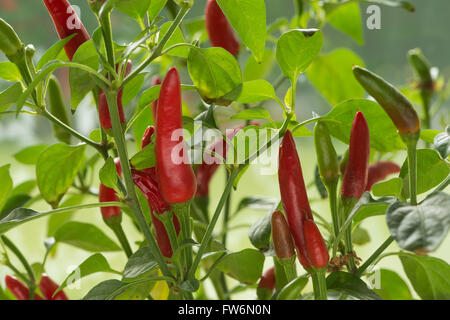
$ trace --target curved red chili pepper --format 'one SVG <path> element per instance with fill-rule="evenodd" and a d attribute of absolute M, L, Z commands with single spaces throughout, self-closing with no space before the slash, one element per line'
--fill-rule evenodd
<path fill-rule="evenodd" d="M 5 277 L 5 282 L 6 286 L 11 292 L 18 300 L 29 300 L 29 291 L 27 287 L 14 277 L 8 275 L 6 276 Z M 43 300 L 39 295 L 35 294 L 34 297 L 35 300 Z"/>
<path fill-rule="evenodd" d="M 374 163 L 369 166 L 368 173 L 368 178 L 366 186 L 365 191 L 369 191 L 373 188 L 371 187 L 378 182 L 382 181 L 388 176 L 392 174 L 400 172 L 401 168 L 395 163 L 388 161 L 380 161 Z"/>
<path fill-rule="evenodd" d="M 108 187 L 100 183 L 99 192 L 99 202 L 118 202 L 119 200 L 114 189 Z M 121 213 L 120 207 L 114 206 L 109 206 L 107 207 L 102 207 L 100 208 L 102 215 L 104 219 L 108 219 L 115 216 L 119 216 Z M 122 174 L 122 170 L 119 157 L 114 159 L 116 167 L 117 172 L 119 176 Z"/>
<path fill-rule="evenodd" d="M 156 99 L 152 104 L 152 110 L 153 120 L 156 125 L 156 114 L 158 103 L 158 99 Z M 160 80 L 159 76 L 155 76 L 152 78 L 151 85 L 151 86 L 155 86 L 161 84 L 161 80 Z"/>
<path fill-rule="evenodd" d="M 89 35 L 79 18 L 67 0 L 43 0 L 46 7 L 52 18 L 55 27 L 60 39 L 63 39 L 75 33 L 77 34 L 65 45 L 65 50 L 69 60 L 72 60 L 73 56 L 77 50 L 82 44 L 90 39 Z"/>
<path fill-rule="evenodd" d="M 151 143 L 153 135 L 155 132 L 155 127 L 153 126 L 148 126 L 145 131 L 142 138 L 141 143 L 141 149 L 144 149 L 147 145 Z"/>
<path fill-rule="evenodd" d="M 98 106 L 99 118 L 102 128 L 108 132 L 112 128 L 112 124 L 107 99 L 105 93 L 100 88 L 98 95 Z M 123 123 L 125 122 L 125 118 L 123 109 L 122 102 L 123 89 L 120 89 L 117 96 L 117 105 L 119 113 L 120 122 Z M 132 66 L 132 62 L 128 61 L 126 65 L 125 76 L 129 74 L 131 71 Z M 119 65 L 116 65 L 116 70 L 118 69 Z"/>
<path fill-rule="evenodd" d="M 205 21 L 206 27 L 211 45 L 217 47 L 221 47 L 230 52 L 231 54 L 236 55 L 238 54 L 240 46 L 231 26 L 216 1 L 217 0 L 208 0 L 206 5 L 205 16 Z"/>
<path fill-rule="evenodd" d="M 182 111 L 181 88 L 180 79 L 176 68 L 171 68 L 168 72 L 161 86 L 157 110 L 156 143 L 155 149 L 156 157 L 156 170 L 161 193 L 165 200 L 169 203 L 183 203 L 189 200 L 195 195 L 196 189 L 196 179 L 188 157 L 183 139 L 182 130 Z M 171 136 L 178 133 L 178 138 L 176 139 Z"/>
<path fill-rule="evenodd" d="M 323 268 L 327 266 L 329 258 L 328 250 L 323 238 L 318 228 L 312 219 L 306 219 L 303 226 L 306 248 L 306 249 L 311 265 L 317 268 Z"/>
<path fill-rule="evenodd" d="M 354 118 L 351 131 L 350 137 L 348 161 L 346 166 L 341 189 L 341 195 L 346 198 L 354 197 L 358 199 L 360 198 L 364 191 L 367 183 L 368 171 L 370 156 L 370 143 L 369 130 L 366 119 L 361 112 L 357 112 Z"/>
<path fill-rule="evenodd" d="M 47 276 L 48 275 L 43 274 L 40 281 L 39 286 L 41 292 L 47 300 L 69 300 L 65 293 L 62 290 L 57 293 L 54 295 L 55 291 L 57 290 L 59 286 L 51 279 Z"/>
<path fill-rule="evenodd" d="M 271 267 L 271 268 L 265 271 L 261 277 L 261 278 L 258 284 L 258 287 L 262 288 L 266 288 L 271 290 L 272 292 L 275 288 L 275 271 L 274 267 Z"/>
<path fill-rule="evenodd" d="M 307 256 L 303 231 L 303 226 L 304 220 L 313 218 L 307 195 L 300 162 L 297 152 L 294 140 L 290 131 L 287 130 L 280 146 L 279 153 L 279 164 L 278 175 L 281 197 L 284 210 L 288 221 L 289 227 L 297 249 L 299 261 L 306 269 L 310 267 Z"/>

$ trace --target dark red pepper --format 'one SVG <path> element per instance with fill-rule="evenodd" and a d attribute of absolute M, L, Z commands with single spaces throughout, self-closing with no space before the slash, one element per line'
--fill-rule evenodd
<path fill-rule="evenodd" d="M 43 274 L 40 281 L 39 286 L 41 292 L 47 300 L 68 300 L 68 298 L 64 292 L 62 290 L 57 293 L 54 295 L 55 291 L 57 290 L 59 286 L 51 279 L 47 276 L 48 275 Z"/>
<path fill-rule="evenodd" d="M 348 161 L 346 166 L 341 189 L 341 195 L 345 198 L 354 198 L 359 199 L 364 191 L 367 183 L 368 171 L 370 156 L 370 143 L 369 130 L 366 119 L 361 112 L 357 112 L 354 118 L 351 131 L 350 137 Z"/>
<path fill-rule="evenodd" d="M 265 271 L 261 277 L 260 282 L 259 280 L 258 287 L 261 288 L 266 288 L 272 291 L 275 289 L 275 271 L 274 267 L 271 267 L 271 268 Z"/>
<path fill-rule="evenodd" d="M 306 219 L 303 226 L 306 248 L 307 253 L 310 262 L 312 266 L 319 269 L 327 266 L 329 258 L 328 250 L 323 238 L 318 228 L 313 220 Z"/>
<path fill-rule="evenodd" d="M 380 161 L 374 163 L 369 166 L 368 173 L 368 178 L 366 186 L 365 191 L 369 191 L 373 188 L 371 187 L 378 182 L 382 181 L 388 176 L 392 174 L 400 172 L 401 168 L 395 163 L 388 161 Z"/>
<path fill-rule="evenodd" d="M 114 189 L 108 187 L 100 183 L 99 192 L 99 202 L 118 202 L 119 200 Z M 102 215 L 104 219 L 108 219 L 112 217 L 120 216 L 121 212 L 120 207 L 114 206 L 110 206 L 108 207 L 102 207 L 100 208 Z M 114 161 L 116 166 L 117 172 L 120 176 L 122 172 L 121 166 L 119 158 L 115 158 Z"/>
<path fill-rule="evenodd" d="M 105 130 L 109 133 L 112 126 L 111 118 L 105 93 L 100 88 L 98 95 L 99 118 L 101 126 Z M 119 113 L 120 122 L 123 124 L 125 122 L 125 118 L 123 109 L 122 102 L 123 89 L 120 89 L 117 96 L 117 105 Z M 128 61 L 126 67 L 125 76 L 129 74 L 131 70 L 132 66 L 131 61 Z M 117 70 L 119 65 L 116 65 L 116 70 Z"/>
<path fill-rule="evenodd" d="M 158 99 L 156 99 L 152 104 L 152 110 L 153 120 L 156 126 L 156 114 L 158 103 Z M 155 86 L 161 84 L 161 81 L 159 77 L 157 76 L 152 77 L 151 86 Z"/>
<path fill-rule="evenodd" d="M 180 79 L 176 68 L 171 68 L 168 72 L 161 86 L 157 110 L 156 124 L 156 144 L 155 148 L 156 158 L 156 168 L 159 186 L 162 195 L 167 202 L 173 204 L 179 204 L 184 203 L 193 198 L 196 191 L 196 177 L 190 164 L 182 134 L 182 111 L 181 88 Z M 177 138 L 172 137 L 173 134 L 177 134 Z"/>
<path fill-rule="evenodd" d="M 205 21 L 206 27 L 211 45 L 215 47 L 221 47 L 230 52 L 231 54 L 236 55 L 238 54 L 240 46 L 231 26 L 216 1 L 217 0 L 208 0 L 206 5 L 205 16 Z"/>
<path fill-rule="evenodd" d="M 29 291 L 27 287 L 14 277 L 7 275 L 5 278 L 5 282 L 6 286 L 11 292 L 18 300 L 29 300 Z M 35 300 L 43 300 L 39 295 L 35 294 L 34 297 Z"/>
<path fill-rule="evenodd" d="M 275 253 L 277 258 L 282 259 L 287 259 L 291 258 L 295 255 L 295 251 L 292 236 L 290 232 L 289 227 L 283 214 L 281 211 L 278 210 L 273 213 L 271 218 L 272 238 Z"/>
<path fill-rule="evenodd" d="M 292 134 L 289 130 L 287 130 L 280 146 L 279 153 L 279 164 L 278 175 L 281 197 L 284 210 L 287 218 L 291 233 L 295 243 L 298 253 L 299 262 L 307 269 L 311 267 L 309 261 L 306 251 L 305 242 L 303 231 L 303 224 L 306 219 L 313 219 L 312 212 L 309 203 L 303 178 L 301 166 Z"/>
<path fill-rule="evenodd" d="M 75 33 L 77 34 L 65 45 L 65 51 L 70 61 L 77 50 L 82 44 L 90 39 L 89 35 L 79 18 L 67 0 L 43 0 L 46 7 L 52 18 L 55 27 L 60 39 L 63 39 Z"/>

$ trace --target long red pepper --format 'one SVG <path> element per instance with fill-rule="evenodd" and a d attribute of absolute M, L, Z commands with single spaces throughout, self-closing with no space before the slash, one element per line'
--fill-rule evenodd
<path fill-rule="evenodd" d="M 341 195 L 345 198 L 354 198 L 359 199 L 364 192 L 367 182 L 370 153 L 370 143 L 369 130 L 366 119 L 361 112 L 357 112 L 354 118 L 351 131 L 350 137 L 348 161 L 346 166 L 341 189 Z"/>
<path fill-rule="evenodd" d="M 291 132 L 287 130 L 280 146 L 279 153 L 279 162 L 278 175 L 281 198 L 291 232 L 293 238 L 298 252 L 299 261 L 306 269 L 311 267 L 306 251 L 305 242 L 303 231 L 303 226 L 304 220 L 313 218 L 307 195 L 300 162 L 293 137 Z"/>
<path fill-rule="evenodd" d="M 14 277 L 7 275 L 5 278 L 5 282 L 6 286 L 11 292 L 18 300 L 29 300 L 29 291 L 27 287 Z M 42 299 L 39 295 L 35 294 L 34 295 L 34 299 L 37 300 L 42 300 Z"/>
<path fill-rule="evenodd" d="M 65 50 L 69 60 L 71 60 L 76 51 L 82 44 L 90 39 L 89 35 L 79 18 L 67 0 L 43 0 L 46 7 L 52 18 L 55 27 L 60 39 L 63 39 L 75 33 L 77 34 L 65 45 Z"/>
<path fill-rule="evenodd" d="M 328 263 L 329 257 L 328 249 L 320 232 L 314 221 L 309 219 L 305 219 L 303 228 L 305 240 L 307 254 L 309 258 L 311 265 L 318 269 L 326 267 Z"/>
<path fill-rule="evenodd" d="M 48 277 L 47 275 L 43 274 L 40 281 L 39 286 L 41 292 L 47 300 L 68 300 L 68 298 L 64 292 L 62 290 L 57 293 L 54 295 L 55 291 L 59 288 L 58 284 Z"/>
<path fill-rule="evenodd" d="M 99 192 L 99 202 L 118 202 L 119 200 L 114 189 L 108 187 L 100 183 Z M 121 212 L 120 207 L 114 206 L 107 207 L 102 207 L 100 208 L 103 218 L 106 219 L 117 216 L 120 216 Z M 122 173 L 122 171 L 119 158 L 115 158 L 114 161 L 119 177 Z"/>
<path fill-rule="evenodd" d="M 396 163 L 389 161 L 380 161 L 374 163 L 369 166 L 368 173 L 368 178 L 366 186 L 364 191 L 370 191 L 373 185 L 383 180 L 388 176 L 392 174 L 400 172 L 401 168 Z"/>
<path fill-rule="evenodd" d="M 99 118 L 102 128 L 108 132 L 109 132 L 112 127 L 112 123 L 107 100 L 105 93 L 100 88 L 98 95 Z M 120 122 L 123 124 L 125 122 L 125 118 L 123 109 L 122 102 L 123 89 L 120 89 L 117 96 L 117 106 L 119 113 Z M 125 72 L 125 76 L 131 72 L 132 66 L 132 61 L 127 61 Z M 118 69 L 119 65 L 116 65 L 116 70 Z"/>
<path fill-rule="evenodd" d="M 162 83 L 158 101 L 156 123 L 156 145 L 155 149 L 156 157 L 156 168 L 158 181 L 162 195 L 167 202 L 173 204 L 179 204 L 184 203 L 193 198 L 196 191 L 196 179 L 192 168 L 190 164 L 182 134 L 182 111 L 181 88 L 180 79 L 176 68 L 171 68 Z M 176 138 L 172 137 L 173 133 L 178 136 Z"/>
<path fill-rule="evenodd" d="M 235 35 L 231 26 L 216 1 L 217 0 L 208 0 L 206 5 L 205 16 L 205 21 L 206 27 L 211 45 L 217 47 L 221 47 L 228 51 L 233 55 L 237 55 L 239 51 L 239 43 Z"/>

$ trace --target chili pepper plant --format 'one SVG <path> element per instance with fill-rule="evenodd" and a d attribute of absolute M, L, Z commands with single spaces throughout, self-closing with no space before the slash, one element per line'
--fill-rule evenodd
<path fill-rule="evenodd" d="M 41 118 L 53 128 L 55 144 L 29 146 L 14 155 L 17 161 L 33 167 L 33 178 L 20 184 L 10 172 L 11 163 L 0 166 L 0 261 L 7 272 L 0 299 L 66 300 L 72 298 L 71 282 L 97 274 L 104 278 L 91 286 L 82 285 L 82 299 L 234 299 L 244 293 L 253 298 L 286 300 L 303 299 L 450 299 L 450 265 L 434 253 L 449 233 L 450 217 L 449 173 L 450 131 L 442 107 L 446 99 L 445 79 L 418 48 L 402 53 L 416 76 L 406 88 L 392 86 L 393 73 L 374 74 L 348 47 L 327 52 L 327 24 L 360 41 L 360 3 L 356 1 L 293 1 L 296 11 L 267 24 L 267 0 L 206 0 L 170 0 L 88 0 L 98 26 L 88 32 L 81 18 L 67 0 L 45 0 L 41 2 L 54 26 L 54 44 L 41 53 L 23 41 L 14 26 L 0 17 L 0 77 L 10 83 L 0 94 L 0 121 L 11 122 L 18 117 Z M 270 153 L 276 170 L 268 175 L 262 172 L 257 183 L 276 175 L 272 198 L 255 195 L 243 198 L 239 185 L 248 178 L 248 169 Z M 300 78 L 309 80 L 332 107 L 328 113 L 305 116 L 298 106 L 304 84 Z M 90 253 L 75 269 L 62 277 L 49 274 L 53 258 L 68 245 Z M 25 225 L 37 220 L 48 221 L 44 238 L 33 239 L 34 251 L 42 253 L 39 260 L 26 256 L 20 242 L 11 240 Z M 371 254 L 360 254 L 359 248 L 373 237 L 360 224 L 369 225 L 375 215 L 385 220 L 385 227 L 376 235 L 388 235 Z M 141 29 L 124 42 L 115 39 L 114 15 L 120 12 Z M 87 135 L 73 125 L 80 115 L 82 102 L 95 109 L 96 127 Z M 240 212 L 253 209 L 262 214 L 243 230 L 235 221 Z M 409 2 L 370 0 L 391 10 L 415 10 Z M 248 235 L 249 242 L 236 250 L 230 243 L 230 232 Z M 404 273 L 378 267 L 380 262 L 387 259 L 399 259 Z M 316 159 L 315 172 L 306 172 L 300 161 L 306 157 Z M 86 213 L 98 215 L 97 224 L 84 221 Z M 193 6 L 204 13 L 200 19 L 190 17 Z M 110 263 L 111 254 L 120 255 L 120 265 Z M 62 68 L 69 70 L 68 80 L 57 76 Z M 214 178 L 221 174 L 227 176 L 224 185 Z M 313 153 L 303 143 L 308 140 L 313 142 Z M 60 87 L 70 88 L 70 100 Z"/>

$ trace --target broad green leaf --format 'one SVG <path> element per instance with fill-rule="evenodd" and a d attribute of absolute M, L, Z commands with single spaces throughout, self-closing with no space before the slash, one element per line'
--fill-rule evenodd
<path fill-rule="evenodd" d="M 39 70 L 44 67 L 47 63 L 59 57 L 64 47 L 76 34 L 73 34 L 61 40 L 60 40 L 50 47 L 41 57 L 39 61 L 36 66 L 36 69 Z"/>
<path fill-rule="evenodd" d="M 368 231 L 360 225 L 357 225 L 355 229 L 352 232 L 352 239 L 353 243 L 360 246 L 369 243 L 371 240 L 370 235 Z"/>
<path fill-rule="evenodd" d="M 239 87 L 242 83 L 242 77 L 239 65 L 235 58 L 229 52 L 222 48 L 218 47 L 214 47 L 209 49 L 191 48 L 187 63 L 190 76 L 199 93 L 207 103 L 215 102 L 220 105 L 227 105 L 232 102 L 228 99 L 224 99 L 223 97 Z M 239 97 L 240 92 L 236 92 L 234 99 Z"/>
<path fill-rule="evenodd" d="M 243 74 L 244 81 L 250 81 L 254 80 L 263 79 L 267 77 L 271 71 L 275 62 L 275 55 L 272 50 L 266 49 L 264 53 L 263 59 L 261 63 L 258 63 L 253 55 L 250 55 L 246 63 L 244 70 L 244 76 Z"/>
<path fill-rule="evenodd" d="M 260 80 L 247 81 L 242 84 L 242 90 L 237 102 L 244 103 L 255 103 L 257 102 L 271 99 L 278 100 L 273 87 L 270 83 L 265 80 L 260 79 Z"/>
<path fill-rule="evenodd" d="M 174 32 L 169 39 L 163 49 L 164 50 L 172 46 L 180 43 L 184 43 L 186 42 L 180 28 L 177 27 Z M 168 53 L 170 55 L 176 56 L 184 58 L 187 58 L 189 54 L 189 49 L 185 46 L 181 46 L 183 47 L 178 47 L 170 50 Z M 162 39 L 167 32 L 173 22 L 169 21 L 162 25 L 160 31 L 159 35 L 159 39 Z"/>
<path fill-rule="evenodd" d="M 141 289 L 146 284 L 155 283 L 156 281 L 155 288 L 151 292 L 152 297 L 156 300 L 160 299 L 160 297 L 167 297 L 168 288 L 164 281 L 162 281 L 161 277 L 156 278 L 151 278 L 143 280 L 132 282 L 125 282 L 118 280 L 113 279 L 104 281 L 100 283 L 91 289 L 82 300 L 123 300 L 121 299 L 128 300 L 135 299 L 134 293 L 136 293 L 135 288 L 138 287 L 137 290 Z M 155 290 L 158 286 L 159 283 L 162 283 L 166 286 L 165 291 L 165 295 L 163 292 L 159 292 Z M 142 292 L 138 293 L 142 295 Z"/>
<path fill-rule="evenodd" d="M 91 89 L 95 87 L 95 83 L 92 79 L 88 72 L 78 69 L 74 68 L 70 68 L 69 73 L 69 79 L 71 94 L 71 109 L 75 110 L 79 104 L 86 95 Z M 99 59 L 97 51 L 92 40 L 89 40 L 82 44 L 78 49 L 74 55 L 72 61 L 78 63 L 88 66 L 95 70 L 97 70 L 99 66 Z"/>
<path fill-rule="evenodd" d="M 448 263 L 438 258 L 427 256 L 420 256 L 412 254 L 403 253 L 399 253 L 399 257 L 405 272 L 411 283 L 414 289 L 421 298 L 425 300 L 450 300 L 450 267 Z"/>
<path fill-rule="evenodd" d="M 413 298 L 409 289 L 409 288 L 405 282 L 396 272 L 386 269 L 381 269 L 374 272 L 380 272 L 380 288 L 374 288 L 374 291 L 379 295 L 385 300 L 413 300 Z"/>
<path fill-rule="evenodd" d="M 124 279 L 133 279 L 145 274 L 150 271 L 155 269 L 158 265 L 153 256 L 149 247 L 145 246 L 138 250 L 131 256 L 129 258 L 124 270 L 123 275 Z"/>
<path fill-rule="evenodd" d="M 253 249 L 244 249 L 244 250 L 227 254 L 217 265 L 217 269 L 223 272 L 229 276 L 233 278 L 242 283 L 248 284 L 252 284 L 259 280 L 261 276 L 264 262 L 264 255 L 257 250 Z"/>
<path fill-rule="evenodd" d="M 327 284 L 327 288 L 330 290 L 338 290 L 356 298 L 360 300 L 381 300 L 380 296 L 379 296 L 373 291 L 360 279 L 354 275 L 346 272 L 338 271 L 339 272 L 334 272 L 329 275 L 326 280 Z"/>
<path fill-rule="evenodd" d="M 6 164 L 8 165 L 1 166 L 0 169 L 0 181 L 2 181 L 1 185 L 0 186 L 0 210 L 2 209 L 10 194 L 13 186 L 13 182 L 10 176 L 10 164 Z"/>
<path fill-rule="evenodd" d="M 374 216 L 380 215 L 384 215 L 386 211 L 390 204 L 395 202 L 397 198 L 387 197 L 381 198 L 376 200 L 372 198 L 369 192 L 365 192 L 357 203 L 352 211 L 349 216 L 352 218 L 355 224 L 367 218 Z"/>
<path fill-rule="evenodd" d="M 116 166 L 113 159 L 109 156 L 102 168 L 100 169 L 99 174 L 100 181 L 106 186 L 113 189 L 116 188 L 117 182 L 117 171 Z"/>
<path fill-rule="evenodd" d="M 0 62 L 0 79 L 1 79 L 14 82 L 19 81 L 21 81 L 22 78 L 20 73 L 17 67 L 14 63 L 7 61 L 3 62 Z"/>
<path fill-rule="evenodd" d="M 138 170 L 139 170 L 156 166 L 155 149 L 155 144 L 153 140 L 152 142 L 145 147 L 140 151 L 133 156 L 130 161 L 134 168 Z"/>
<path fill-rule="evenodd" d="M 447 126 L 445 132 L 437 134 L 433 141 L 435 148 L 445 160 L 450 154 L 450 126 Z"/>
<path fill-rule="evenodd" d="M 11 195 L 25 194 L 29 194 L 35 189 L 36 185 L 36 181 L 34 180 L 27 180 L 15 186 L 11 193 Z"/>
<path fill-rule="evenodd" d="M 84 250 L 92 252 L 111 251 L 119 251 L 120 247 L 106 235 L 97 227 L 91 224 L 72 221 L 69 221 L 60 227 L 53 235 L 57 243 L 58 242 L 68 244 Z"/>
<path fill-rule="evenodd" d="M 21 207 L 25 206 L 32 198 L 30 195 L 26 194 L 12 194 L 11 192 L 11 194 L 6 201 L 3 206 L 3 207 L 0 206 L 1 211 L 0 212 L 0 219 L 2 219 L 15 209 Z"/>
<path fill-rule="evenodd" d="M 370 135 L 370 143 L 372 148 L 378 151 L 387 152 L 404 149 L 405 146 L 397 132 L 396 128 L 381 106 L 370 100 L 358 99 L 349 100 L 339 104 L 326 115 L 326 118 L 334 120 L 333 122 L 326 121 L 326 123 L 331 135 L 347 144 L 349 143 L 350 133 L 353 120 L 357 111 L 361 111 L 364 115 L 368 124 Z"/>
<path fill-rule="evenodd" d="M 125 85 L 123 89 L 122 100 L 122 105 L 125 106 L 129 104 L 138 94 L 140 90 L 144 83 L 146 73 L 140 73 Z"/>
<path fill-rule="evenodd" d="M 302 277 L 298 277 L 287 284 L 281 289 L 276 298 L 278 300 L 297 300 L 301 295 L 302 290 L 304 289 L 308 282 L 308 278 L 305 276 L 300 276 Z"/>
<path fill-rule="evenodd" d="M 447 235 L 450 227 L 450 195 L 443 192 L 438 192 L 430 195 L 423 201 L 415 206 L 409 205 L 399 201 L 393 204 L 387 209 L 386 216 L 387 222 L 391 235 L 397 242 L 402 249 L 420 252 L 430 252 L 435 251 Z"/>
<path fill-rule="evenodd" d="M 354 39 L 358 44 L 363 45 L 364 43 L 362 29 L 362 25 L 360 9 L 358 2 L 349 2 L 341 5 L 336 9 L 331 12 L 327 17 L 328 21 L 332 26 Z"/>
<path fill-rule="evenodd" d="M 249 238 L 251 243 L 258 249 L 262 251 L 266 251 L 270 248 L 271 228 L 271 221 L 272 211 L 268 211 L 270 212 L 265 215 L 256 221 L 250 228 L 248 232 Z"/>
<path fill-rule="evenodd" d="M 135 19 L 143 19 L 148 10 L 150 5 L 151 0 L 116 0 L 116 7 L 118 10 Z"/>
<path fill-rule="evenodd" d="M 245 109 L 242 111 L 232 116 L 232 119 L 250 120 L 261 119 L 265 119 L 271 121 L 272 121 L 272 119 L 268 110 L 262 107 L 252 107 L 254 108 Z"/>
<path fill-rule="evenodd" d="M 426 192 L 436 186 L 446 178 L 450 173 L 450 165 L 442 159 L 437 151 L 430 149 L 419 149 L 417 152 L 417 195 Z M 406 159 L 400 171 L 400 177 L 403 178 L 403 193 L 405 197 L 409 197 L 409 183 L 408 164 Z"/>
<path fill-rule="evenodd" d="M 16 102 L 18 98 L 22 95 L 23 91 L 22 85 L 18 82 L 17 82 L 12 85 L 0 93 L 0 112 L 7 110 L 10 106 Z"/>
<path fill-rule="evenodd" d="M 323 36 L 321 31 L 315 29 L 307 30 L 302 30 L 292 30 L 285 33 L 280 37 L 277 43 L 276 53 L 276 57 L 281 69 L 286 76 L 290 79 L 292 83 L 296 82 L 299 75 L 305 71 L 319 53 L 323 43 Z"/>
<path fill-rule="evenodd" d="M 50 146 L 44 150 L 39 157 L 36 166 L 37 183 L 42 196 L 50 204 L 55 207 L 57 206 L 61 198 L 72 184 L 74 180 L 78 170 L 82 164 L 82 162 L 86 145 L 71 146 L 61 143 Z"/>
<path fill-rule="evenodd" d="M 403 180 L 400 178 L 396 177 L 389 180 L 380 182 L 375 184 L 372 188 L 372 192 L 375 196 L 379 197 L 386 196 L 393 196 L 399 198 L 400 198 L 403 186 Z"/>
<path fill-rule="evenodd" d="M 150 5 L 148 9 L 148 12 L 150 20 L 154 20 L 159 14 L 166 4 L 167 0 L 151 0 Z"/>
<path fill-rule="evenodd" d="M 333 106 L 346 100 L 357 98 L 363 98 L 365 94 L 364 90 L 359 84 L 354 77 L 352 70 L 352 65 L 364 65 L 364 63 L 360 57 L 348 49 L 342 48 L 336 50 L 329 54 L 325 55 L 319 55 L 312 63 L 307 72 L 308 79 L 310 80 L 319 91 L 329 102 Z"/>
<path fill-rule="evenodd" d="M 19 162 L 23 164 L 30 165 L 34 165 L 36 164 L 41 153 L 44 150 L 49 146 L 46 145 L 36 145 L 28 147 L 27 147 L 18 152 L 13 155 L 15 159 Z"/>
<path fill-rule="evenodd" d="M 217 2 L 230 23 L 237 32 L 240 38 L 253 54 L 258 62 L 262 62 L 264 53 L 266 36 L 266 9 L 264 0 L 217 0 Z"/>

